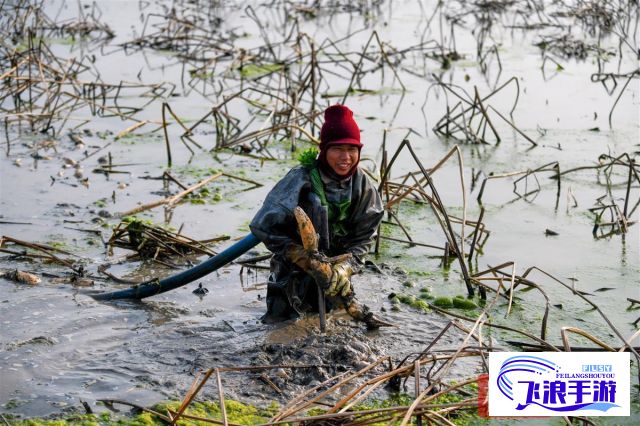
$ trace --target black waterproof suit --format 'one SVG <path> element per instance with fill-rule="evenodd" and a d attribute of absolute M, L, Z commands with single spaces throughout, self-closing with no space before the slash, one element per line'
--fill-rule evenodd
<path fill-rule="evenodd" d="M 309 194 L 312 190 L 309 170 L 301 165 L 290 170 L 286 176 L 277 183 L 267 196 L 263 205 L 251 222 L 250 227 L 253 234 L 264 243 L 273 254 L 267 292 L 267 312 L 263 319 L 266 323 L 298 317 L 303 312 L 318 310 L 317 287 L 312 278 L 285 258 L 284 249 L 291 244 L 301 244 L 293 211 L 296 206 L 301 206 L 309 215 Z M 368 253 L 383 215 L 383 208 L 379 193 L 359 167 L 351 177 L 338 181 L 320 172 L 327 201 L 331 203 L 339 203 L 350 199 L 347 219 L 342 222 L 347 235 L 339 236 L 334 233 L 329 222 L 329 234 L 328 249 L 323 252 L 329 257 L 347 253 L 353 254 L 352 265 L 354 272 L 358 272 L 363 264 L 363 257 Z M 330 309 L 331 301 L 329 300 L 326 307 Z"/>

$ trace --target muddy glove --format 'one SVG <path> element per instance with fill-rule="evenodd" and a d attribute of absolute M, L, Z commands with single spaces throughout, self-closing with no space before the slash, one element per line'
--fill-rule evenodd
<path fill-rule="evenodd" d="M 353 270 L 351 264 L 348 262 L 340 262 L 332 266 L 332 275 L 329 287 L 326 291 L 326 294 L 331 297 L 339 295 L 345 297 L 352 293 L 352 286 L 350 280 Z"/>
<path fill-rule="evenodd" d="M 285 249 L 283 254 L 285 258 L 299 267 L 306 273 L 310 275 L 322 289 L 329 287 L 332 274 L 331 266 L 325 261 L 318 258 L 318 254 L 304 249 L 302 246 L 295 244 L 290 244 Z"/>

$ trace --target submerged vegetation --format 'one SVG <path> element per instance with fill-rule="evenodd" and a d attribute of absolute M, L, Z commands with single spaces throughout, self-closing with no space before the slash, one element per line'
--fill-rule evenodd
<path fill-rule="evenodd" d="M 58 420 L 35 419 L 17 420 L 11 424 L 15 426 L 116 426 L 158 426 L 168 424 L 161 416 L 156 416 L 151 412 L 163 413 L 169 410 L 176 412 L 180 407 L 180 401 L 169 401 L 159 403 L 149 408 L 149 412 L 140 412 L 128 415 L 116 414 L 106 411 L 99 414 L 90 414 L 66 416 Z M 241 425 L 254 425 L 266 423 L 272 415 L 276 413 L 278 407 L 275 403 L 265 408 L 258 408 L 228 399 L 225 403 L 225 411 L 228 422 Z M 219 405 L 215 402 L 193 402 L 184 414 L 208 419 L 221 420 L 222 414 Z M 212 423 L 191 419 L 184 419 L 176 423 L 182 426 L 200 426 Z"/>
<path fill-rule="evenodd" d="M 149 408 L 149 412 L 128 415 L 116 414 L 107 411 L 97 414 L 72 415 L 56 420 L 38 419 L 16 420 L 11 422 L 11 426 L 159 426 L 167 424 L 167 421 L 151 412 L 161 413 L 169 411 L 177 412 L 180 406 L 180 401 L 170 401 L 159 403 Z M 269 419 L 277 413 L 279 406 L 274 403 L 264 409 L 230 400 L 225 400 L 225 411 L 227 420 L 230 424 L 245 425 L 249 426 L 269 423 Z M 204 426 L 216 421 L 222 421 L 222 415 L 219 404 L 215 402 L 193 402 L 184 413 L 188 417 L 175 423 L 180 426 Z M 413 402 L 413 397 L 405 393 L 395 393 L 383 400 L 373 400 L 355 405 L 351 411 L 355 413 L 360 412 L 367 412 L 409 405 Z M 477 392 L 477 385 L 468 385 L 454 392 L 441 395 L 433 400 L 433 404 L 448 405 L 464 402 L 467 394 Z M 481 418 L 471 410 L 456 412 L 450 419 L 457 425 L 484 424 L 488 421 Z M 308 416 L 321 417 L 328 412 L 320 408 L 313 408 L 308 411 Z M 375 414 L 362 416 L 362 420 L 373 419 L 372 425 L 385 424 L 384 422 L 376 422 Z"/>

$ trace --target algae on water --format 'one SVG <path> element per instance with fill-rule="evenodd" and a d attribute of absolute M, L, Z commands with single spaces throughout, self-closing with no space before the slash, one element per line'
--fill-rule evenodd
<path fill-rule="evenodd" d="M 244 64 L 240 69 L 240 73 L 243 77 L 248 78 L 256 78 L 279 71 L 283 69 L 283 64 Z"/>
<path fill-rule="evenodd" d="M 103 426 L 109 425 L 126 426 L 154 426 L 167 425 L 164 421 L 150 413 L 144 412 L 131 417 L 113 418 L 110 412 L 106 411 L 99 414 L 88 414 L 84 415 L 74 414 L 64 418 L 53 420 L 36 418 L 17 421 L 10 423 L 15 426 Z M 271 402 L 268 406 L 261 408 L 251 405 L 246 405 L 233 400 L 225 400 L 225 408 L 228 422 L 243 425 L 253 425 L 265 423 L 278 411 L 279 407 L 276 402 Z M 222 415 L 218 402 L 192 402 L 184 413 L 188 415 L 221 421 Z M 153 406 L 152 410 L 162 414 L 167 413 L 167 409 L 177 412 L 182 401 L 166 401 Z M 185 419 L 176 423 L 181 426 L 195 426 L 212 424 L 209 422 Z"/>

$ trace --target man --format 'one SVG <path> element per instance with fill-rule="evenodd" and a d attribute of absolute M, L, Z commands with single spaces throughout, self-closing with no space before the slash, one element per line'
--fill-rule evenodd
<path fill-rule="evenodd" d="M 320 151 L 316 160 L 293 168 L 268 194 L 263 205 L 250 224 L 251 231 L 273 254 L 267 292 L 267 312 L 263 318 L 263 322 L 272 322 L 295 318 L 305 312 L 318 311 L 317 285 L 309 273 L 299 267 L 301 257 L 306 255 L 301 245 L 293 210 L 296 206 L 300 206 L 309 214 L 311 209 L 309 200 L 315 196 L 328 211 L 328 239 L 325 243 L 325 255 L 334 256 L 351 253 L 351 259 L 333 264 L 331 282 L 323 289 L 328 297 L 327 309 L 331 308 L 332 297 L 349 297 L 352 293 L 351 276 L 362 268 L 364 255 L 368 253 L 383 215 L 382 203 L 378 193 L 363 171 L 358 167 L 362 145 L 360 141 L 360 132 L 350 109 L 342 105 L 333 105 L 325 111 L 325 120 L 320 133 Z"/>

